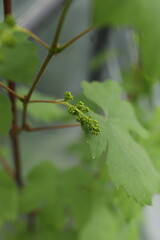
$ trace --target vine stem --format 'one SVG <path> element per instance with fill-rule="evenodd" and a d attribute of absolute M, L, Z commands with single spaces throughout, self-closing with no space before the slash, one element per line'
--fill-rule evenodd
<path fill-rule="evenodd" d="M 25 98 L 25 101 L 23 105 L 23 108 L 22 123 L 23 128 L 26 124 L 27 114 L 27 106 L 30 99 L 33 93 L 33 92 L 37 85 L 39 81 L 47 66 L 49 62 L 52 57 L 52 54 L 49 53 L 43 63 L 31 87 L 28 92 L 28 93 Z"/>
<path fill-rule="evenodd" d="M 12 126 L 10 131 L 10 135 L 12 147 L 13 157 L 15 169 L 15 179 L 17 183 L 18 186 L 21 187 L 23 186 L 23 184 L 21 172 L 21 163 L 20 154 L 19 143 L 19 139 L 17 133 L 18 132 L 14 130 L 17 129 L 17 115 L 16 100 L 15 96 L 9 92 L 9 96 L 11 104 L 12 118 Z M 14 92 L 15 90 L 15 83 L 9 81 L 9 86 Z"/>
<path fill-rule="evenodd" d="M 17 114 L 16 101 L 15 94 L 12 94 L 16 92 L 16 86 L 14 82 L 10 81 L 8 81 L 8 89 L 12 90 L 10 91 L 9 92 L 9 97 L 11 105 L 12 117 L 12 124 L 10 132 L 11 143 L 12 145 L 13 158 L 15 170 L 15 179 L 18 186 L 22 188 L 23 184 L 21 173 L 21 163 L 19 147 L 19 141 L 18 136 L 15 130 L 16 127 L 17 129 Z M 12 14 L 12 0 L 3 0 L 4 12 L 4 20 L 7 16 Z"/>
<path fill-rule="evenodd" d="M 5 20 L 6 16 L 12 14 L 12 0 L 3 0 L 4 14 L 4 18 Z"/>
<path fill-rule="evenodd" d="M 60 17 L 57 27 L 54 38 L 51 45 L 52 48 L 56 48 L 57 46 L 57 45 L 61 31 L 65 20 L 66 15 L 72 1 L 73 0 L 65 0 L 65 3 Z"/>

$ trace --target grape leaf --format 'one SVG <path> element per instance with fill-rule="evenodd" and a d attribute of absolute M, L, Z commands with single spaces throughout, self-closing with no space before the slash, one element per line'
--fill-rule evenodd
<path fill-rule="evenodd" d="M 103 240 L 107 239 L 109 240 L 122 239 L 120 235 L 118 230 L 119 227 L 117 219 L 113 216 L 111 212 L 104 206 L 102 206 L 98 204 L 98 206 L 94 209 L 91 217 L 87 224 L 85 226 L 80 234 L 79 240 L 86 240 L 90 239 L 95 240 Z"/>
<path fill-rule="evenodd" d="M 68 209 L 68 212 L 71 218 L 74 221 L 75 227 L 79 229 L 87 220 L 90 215 L 92 198 L 92 178 L 88 171 L 82 167 L 81 166 L 77 166 L 72 168 L 65 171 L 61 174 L 61 178 L 59 182 L 59 193 L 57 194 L 59 201 L 57 201 L 57 208 L 66 209 Z"/>
<path fill-rule="evenodd" d="M 27 111 L 28 113 L 34 120 L 43 122 L 48 123 L 58 120 L 63 120 L 67 118 L 68 116 L 66 109 L 61 106 L 57 104 L 38 103 L 28 104 L 28 109 Z M 34 91 L 31 100 L 53 100 L 55 99 L 50 97 L 52 96 L 48 96 L 37 91 Z M 24 87 L 20 87 L 22 88 L 18 88 L 18 91 L 19 95 L 23 96 L 24 95 L 28 92 L 28 88 Z M 22 110 L 23 108 L 22 103 L 19 101 L 17 101 L 17 103 L 18 109 Z"/>
<path fill-rule="evenodd" d="M 113 240 L 117 239 L 122 240 L 137 240 L 139 236 L 138 235 L 137 223 L 139 222 L 139 219 L 132 220 L 130 223 L 124 222 L 123 215 L 121 216 L 120 217 L 117 213 L 117 207 L 120 207 L 118 206 L 114 206 L 113 208 L 108 206 L 108 208 L 104 203 L 98 202 L 97 202 L 93 208 L 92 214 L 88 222 L 87 223 L 82 229 L 79 236 L 79 240 L 86 240 L 90 239 L 95 240 L 105 240 L 105 239 L 109 240 Z"/>
<path fill-rule="evenodd" d="M 100 116 L 98 119 L 103 127 L 103 133 L 98 136 L 88 136 L 88 140 L 91 147 L 91 152 L 93 156 L 99 156 L 103 149 L 98 150 L 101 143 L 105 146 L 103 142 L 105 141 L 107 150 L 107 159 L 108 173 L 112 181 L 118 189 L 121 185 L 130 197 L 131 195 L 136 200 L 143 204 L 150 204 L 151 202 L 152 195 L 158 192 L 159 178 L 158 174 L 154 168 L 144 148 L 137 142 L 135 140 L 134 135 L 137 139 L 139 135 L 146 138 L 147 133 L 137 120 L 130 104 L 123 100 L 120 100 L 121 93 L 121 89 L 117 83 L 110 81 L 106 81 L 103 83 L 94 82 L 90 84 L 86 82 L 83 83 L 84 92 L 85 96 L 99 106 L 104 112 L 104 117 Z"/>
<path fill-rule="evenodd" d="M 160 28 L 160 23 L 159 25 L 160 19 L 159 15 L 160 7 L 160 2 L 156 0 L 140 0 L 142 1 L 136 0 L 133 1 L 129 0 L 125 0 L 122 2 L 118 0 L 111 0 L 107 1 L 103 0 L 93 0 L 94 12 L 94 24 L 101 25 L 105 25 L 120 26 L 127 27 L 125 26 L 131 27 L 138 30 L 139 35 L 140 39 L 139 43 L 141 55 L 141 66 L 143 74 L 147 81 L 151 82 L 151 78 L 157 79 L 160 75 L 160 67 L 159 69 L 160 61 L 160 53 L 156 50 L 159 46 Z"/>
<path fill-rule="evenodd" d="M 7 221 L 13 221 L 17 217 L 18 197 L 16 186 L 13 181 L 7 174 L 5 171 L 1 170 L 0 173 L 0 225 L 6 222 Z"/>
<path fill-rule="evenodd" d="M 32 169 L 32 170 L 27 177 L 27 183 L 25 187 L 22 190 L 20 194 L 20 211 L 23 212 L 28 212 L 36 209 L 40 207 L 45 206 L 47 202 L 53 201 L 55 194 L 55 174 L 56 172 L 54 167 L 52 163 L 46 162 L 44 162 Z"/>
<path fill-rule="evenodd" d="M 3 136 L 8 134 L 11 124 L 12 118 L 11 112 L 11 108 L 9 100 L 7 97 L 1 94 L 0 95 L 0 111 L 1 115 L 0 120 L 0 135 L 4 135 Z"/>
<path fill-rule="evenodd" d="M 38 58 L 37 49 L 36 45 L 31 42 L 32 41 L 27 40 L 28 36 L 26 33 L 20 31 L 20 29 L 15 27 L 11 27 L 7 26 L 8 25 L 4 23 L 0 23 L 0 77 L 2 78 L 11 80 L 16 82 L 28 84 L 32 82 L 35 74 L 35 72 L 38 66 Z"/>

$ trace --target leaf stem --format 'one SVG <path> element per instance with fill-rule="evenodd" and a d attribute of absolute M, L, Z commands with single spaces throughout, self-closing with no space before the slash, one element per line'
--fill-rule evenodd
<path fill-rule="evenodd" d="M 24 97 L 19 95 L 14 91 L 12 91 L 14 90 L 8 87 L 4 84 L 1 82 L 0 81 L 0 86 L 12 94 L 18 99 L 21 101 L 25 100 L 24 99 Z"/>
<path fill-rule="evenodd" d="M 20 31 L 24 32 L 28 34 L 30 36 L 35 40 L 38 42 L 47 49 L 49 50 L 50 48 L 50 46 L 48 45 L 41 39 L 35 34 L 29 30 L 25 28 L 20 28 Z"/>
<path fill-rule="evenodd" d="M 59 129 L 70 128 L 74 127 L 78 127 L 81 125 L 78 123 L 74 123 L 72 124 L 63 124 L 51 126 L 37 127 L 33 128 L 29 126 L 26 126 L 23 130 L 31 132 L 39 131 L 50 130 Z"/>
<path fill-rule="evenodd" d="M 51 103 L 62 104 L 67 105 L 67 103 L 62 101 L 56 100 L 51 101 L 49 100 L 32 100 L 28 102 L 31 103 Z"/>
<path fill-rule="evenodd" d="M 57 46 L 57 45 L 59 38 L 64 22 L 67 12 L 72 1 L 73 0 L 65 0 L 64 6 L 62 11 L 60 17 L 57 27 L 55 35 L 53 41 L 51 45 L 52 48 L 56 48 Z"/>
<path fill-rule="evenodd" d="M 86 29 L 86 30 L 82 32 L 78 35 L 63 45 L 61 46 L 59 51 L 61 52 L 62 51 L 72 44 L 72 43 L 76 41 L 80 38 L 87 34 L 89 32 L 93 30 L 93 26 L 90 26 L 90 27 Z"/>

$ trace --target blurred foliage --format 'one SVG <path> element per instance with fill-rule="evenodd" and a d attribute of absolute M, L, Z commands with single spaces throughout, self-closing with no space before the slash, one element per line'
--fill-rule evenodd
<path fill-rule="evenodd" d="M 114 81 L 108 80 L 101 83 L 96 82 L 90 83 L 82 82 L 83 92 L 82 98 L 86 99 L 87 104 L 90 108 L 92 116 L 100 123 L 101 133 L 95 137 L 85 130 L 85 136 L 77 136 L 67 151 L 78 161 L 70 166 L 62 169 L 51 161 L 59 157 L 55 156 L 36 165 L 24 176 L 24 186 L 19 190 L 12 178 L 1 168 L 0 173 L 0 232 L 2 239 L 7 240 L 27 239 L 38 240 L 86 240 L 90 239 L 97 240 L 139 240 L 139 229 L 142 219 L 141 215 L 144 204 L 152 204 L 152 197 L 160 191 L 160 165 L 159 161 L 160 153 L 160 107 L 155 109 L 152 103 L 150 107 L 151 111 L 149 119 L 146 113 L 146 104 L 141 104 L 144 99 L 151 103 L 154 83 L 158 81 L 160 73 L 159 30 L 159 17 L 160 3 L 156 0 L 126 0 L 122 2 L 118 0 L 92 0 L 94 22 L 97 26 L 108 25 L 114 28 L 131 28 L 139 58 L 135 65 L 122 72 L 122 79 L 121 86 Z M 21 85 L 26 84 L 30 85 L 33 81 L 38 64 L 38 53 L 37 48 L 28 38 L 28 34 L 21 32 L 20 28 L 8 22 L 0 23 L 0 77 L 21 84 L 17 91 L 19 95 L 25 96 L 29 88 Z M 68 121 L 70 117 L 63 108 L 56 104 L 38 103 L 30 103 L 28 107 L 29 120 L 45 123 Z M 9 99 L 3 91 L 0 95 L 0 134 L 6 145 L 13 118 Z M 117 55 L 116 51 L 103 52 L 92 61 L 92 68 L 98 69 L 105 59 L 113 54 Z M 51 96 L 47 96 L 36 91 L 32 95 L 31 100 L 55 100 Z M 23 108 L 23 103 L 17 100 L 17 105 L 20 115 Z M 2 163 L 2 157 L 6 157 L 4 148 L 1 147 L 0 162 Z M 66 92 L 67 99 L 71 98 L 70 92 Z M 84 106 L 78 106 L 84 110 Z"/>

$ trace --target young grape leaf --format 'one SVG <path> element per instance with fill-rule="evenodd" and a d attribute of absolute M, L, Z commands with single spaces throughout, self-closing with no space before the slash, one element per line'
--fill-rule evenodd
<path fill-rule="evenodd" d="M 1 112 L 0 121 L 0 135 L 4 135 L 3 136 L 8 134 L 11 124 L 12 118 L 11 112 L 11 108 L 9 100 L 7 97 L 1 94 L 0 95 L 0 114 Z"/>
<path fill-rule="evenodd" d="M 68 116 L 66 109 L 61 106 L 57 104 L 41 103 L 32 103 L 28 105 L 28 113 L 34 120 L 43 122 L 48 123 L 58 120 L 66 120 Z M 48 96 L 37 91 L 34 91 L 33 96 L 32 94 L 31 100 L 50 100 L 52 101 L 56 99 L 52 98 L 50 97 L 52 96 Z M 25 95 L 28 91 L 28 88 L 24 87 L 18 88 L 18 92 L 21 96 Z M 18 109 L 22 110 L 23 108 L 22 103 L 19 101 L 17 101 L 17 103 Z"/>
<path fill-rule="evenodd" d="M 85 96 L 99 106 L 104 112 L 104 116 L 96 117 L 100 122 L 103 127 L 102 137 L 101 139 L 101 134 L 98 136 L 87 136 L 91 150 L 92 155 L 98 157 L 105 147 L 104 142 L 106 143 L 107 153 L 107 159 L 108 173 L 112 181 L 118 189 L 121 185 L 130 197 L 131 195 L 136 200 L 143 204 L 150 204 L 153 194 L 158 193 L 159 178 L 158 174 L 154 168 L 146 152 L 140 144 L 136 142 L 134 137 L 138 138 L 138 135 L 146 138 L 147 133 L 137 120 L 130 104 L 123 100 L 120 100 L 121 94 L 121 89 L 117 83 L 110 81 L 106 81 L 102 83 L 94 82 L 90 84 L 86 82 L 83 83 L 84 92 Z M 103 148 L 99 147 L 103 143 Z"/>
<path fill-rule="evenodd" d="M 20 211 L 23 212 L 28 212 L 36 209 L 42 206 L 51 201 L 53 201 L 55 194 L 55 175 L 56 171 L 52 163 L 46 162 L 44 162 L 32 169 L 32 170 L 27 177 L 27 181 L 26 185 L 22 190 L 20 194 Z"/>
<path fill-rule="evenodd" d="M 0 173 L 0 225 L 1 225 L 7 221 L 14 221 L 17 216 L 18 210 L 17 212 L 18 202 L 18 196 L 16 186 L 13 181 L 7 174 L 5 171 L 1 170 Z"/>
<path fill-rule="evenodd" d="M 28 36 L 26 33 L 20 31 L 18 28 L 14 27 L 10 27 L 5 23 L 0 23 L 0 78 L 8 79 L 16 82 L 28 84 L 32 82 L 35 74 L 35 72 L 38 66 L 38 60 L 37 49 L 36 45 L 31 42 L 32 41 L 27 40 Z"/>

